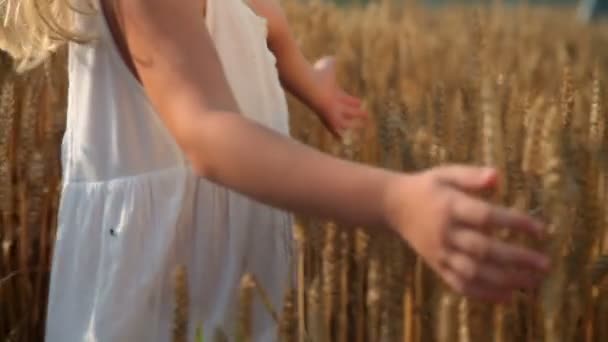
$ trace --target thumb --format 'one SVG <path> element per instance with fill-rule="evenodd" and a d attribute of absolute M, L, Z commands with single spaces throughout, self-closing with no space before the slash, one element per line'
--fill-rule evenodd
<path fill-rule="evenodd" d="M 342 140 L 342 134 L 341 129 L 343 129 L 343 125 L 339 122 L 336 122 L 339 120 L 332 120 L 331 115 L 326 114 L 324 115 L 320 115 L 320 119 L 323 125 L 335 139 L 340 140 Z"/>
<path fill-rule="evenodd" d="M 323 122 L 326 128 L 336 140 L 342 140 L 342 135 L 338 126 L 333 124 L 328 120 L 323 120 Z"/>
<path fill-rule="evenodd" d="M 481 167 L 455 166 L 449 166 L 438 170 L 438 176 L 440 180 L 465 192 L 479 192 L 492 189 L 496 187 L 498 182 L 498 177 L 497 170 L 493 168 Z"/>

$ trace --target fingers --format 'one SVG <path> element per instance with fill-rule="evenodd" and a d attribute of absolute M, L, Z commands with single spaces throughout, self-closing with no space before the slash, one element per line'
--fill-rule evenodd
<path fill-rule="evenodd" d="M 511 266 L 516 268 L 520 267 L 524 269 L 530 268 L 531 269 L 535 269 L 540 272 L 545 273 L 549 271 L 550 261 L 545 255 L 516 245 L 510 245 L 504 242 L 496 240 L 498 241 L 493 241 L 491 251 L 491 258 L 497 262 L 498 264 Z"/>
<path fill-rule="evenodd" d="M 542 223 L 520 212 L 502 207 L 492 205 L 479 199 L 468 196 L 464 194 L 458 194 L 453 202 L 453 213 L 456 220 L 463 225 L 486 231 L 490 227 L 501 227 L 519 231 L 539 237 L 542 236 L 544 229 Z"/>
<path fill-rule="evenodd" d="M 470 192 L 477 192 L 493 188 L 497 185 L 497 173 L 495 169 L 463 166 L 456 165 L 454 166 L 447 166 L 436 170 L 438 176 L 440 180 L 463 191 Z"/>
<path fill-rule="evenodd" d="M 461 294 L 469 297 L 473 297 L 478 299 L 496 302 L 503 302 L 508 300 L 511 295 L 511 291 L 507 289 L 496 288 L 490 287 L 478 282 L 468 282 L 458 273 L 451 269 L 447 269 L 440 273 L 445 282 L 455 291 Z"/>
<path fill-rule="evenodd" d="M 338 95 L 341 102 L 345 104 L 346 105 L 354 107 L 359 107 L 362 105 L 362 101 L 358 98 L 350 95 L 345 92 L 346 91 L 341 90 Z"/>
<path fill-rule="evenodd" d="M 342 117 L 348 120 L 351 120 L 366 119 L 369 117 L 369 113 L 359 104 L 354 105 L 346 103 L 342 103 L 341 109 L 342 115 Z"/>
<path fill-rule="evenodd" d="M 351 121 L 355 120 L 357 121 L 363 119 L 367 119 L 369 115 L 367 112 L 359 107 L 347 106 L 346 105 L 343 109 L 343 117 L 347 120 Z"/>
<path fill-rule="evenodd" d="M 362 124 L 355 120 L 339 120 L 334 126 L 334 131 L 346 131 L 346 130 L 359 128 Z M 340 133 L 335 133 L 338 134 Z"/>
<path fill-rule="evenodd" d="M 486 262 L 482 263 L 478 262 L 468 255 L 459 252 L 456 253 L 447 260 L 447 264 L 451 270 L 458 274 L 459 277 L 468 282 L 478 282 L 482 283 L 486 286 L 494 287 L 499 289 L 504 288 L 508 288 L 510 284 L 510 280 L 503 271 Z"/>
<path fill-rule="evenodd" d="M 322 121 L 327 130 L 328 130 L 335 139 L 341 140 L 342 138 L 340 131 L 344 129 L 342 124 L 340 123 L 335 123 L 330 122 L 326 119 L 322 118 Z"/>
<path fill-rule="evenodd" d="M 366 111 L 358 107 L 347 106 L 341 105 L 338 111 L 334 114 L 332 118 L 323 118 L 324 124 L 327 127 L 334 137 L 340 139 L 340 135 L 339 131 L 351 129 L 357 129 L 363 127 L 364 121 L 369 115 Z"/>
<path fill-rule="evenodd" d="M 457 228 L 452 232 L 448 238 L 448 243 L 457 251 L 480 263 L 488 263 L 500 268 L 505 272 L 513 270 L 528 271 L 535 273 L 546 273 L 549 269 L 549 260 L 545 255 L 516 245 L 512 245 L 492 238 L 472 229 L 462 228 Z M 527 278 L 522 278 L 517 274 L 512 274 L 509 279 L 503 281 L 513 282 L 515 286 L 527 287 L 535 285 L 533 279 Z"/>
<path fill-rule="evenodd" d="M 335 129 L 342 130 L 355 129 L 362 128 L 364 124 L 363 119 L 365 114 L 360 114 L 357 110 L 353 110 L 350 112 L 345 112 L 347 111 L 342 112 L 342 116 L 338 119 L 334 125 Z"/>
<path fill-rule="evenodd" d="M 370 114 L 362 107 L 362 100 L 356 97 L 352 96 L 348 94 L 343 90 L 339 90 L 337 97 L 343 108 L 342 109 L 345 117 L 353 119 L 356 118 L 367 118 Z"/>
<path fill-rule="evenodd" d="M 345 128 L 338 127 L 334 128 L 334 127 L 327 125 L 328 130 L 334 138 L 338 140 L 342 140 L 342 134 L 339 132 Z"/>
<path fill-rule="evenodd" d="M 460 228 L 453 236 L 451 243 L 453 247 L 441 265 L 439 273 L 454 290 L 464 295 L 492 301 L 502 301 L 508 299 L 515 290 L 536 288 L 542 279 L 539 269 L 546 270 L 546 263 L 542 266 L 525 256 L 518 258 L 519 252 L 506 251 L 512 247 L 496 242 L 474 230 Z M 527 250 L 524 254 L 531 253 Z"/>

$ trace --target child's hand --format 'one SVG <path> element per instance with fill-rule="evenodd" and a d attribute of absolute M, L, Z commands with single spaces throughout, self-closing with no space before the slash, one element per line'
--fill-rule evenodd
<path fill-rule="evenodd" d="M 457 166 L 452 166 L 433 169 L 396 182 L 388 192 L 389 222 L 438 275 L 456 292 L 480 299 L 499 301 L 508 300 L 515 289 L 537 287 L 549 268 L 549 259 L 543 255 L 531 250 L 500 241 L 491 236 L 492 230 L 499 227 L 507 228 L 539 237 L 543 233 L 541 224 L 528 216 L 491 204 L 467 194 L 496 188 L 497 176 L 495 170 Z"/>
<path fill-rule="evenodd" d="M 340 132 L 348 129 L 355 128 L 364 119 L 368 118 L 368 113 L 362 109 L 362 104 L 361 100 L 348 94 L 338 85 L 336 80 L 335 61 L 334 57 L 324 57 L 317 61 L 314 66 L 321 96 L 319 115 L 323 123 L 330 132 L 339 139 L 341 135 Z"/>

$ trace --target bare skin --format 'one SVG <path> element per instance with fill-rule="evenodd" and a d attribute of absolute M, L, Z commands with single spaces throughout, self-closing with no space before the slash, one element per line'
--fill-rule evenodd
<path fill-rule="evenodd" d="M 495 240 L 490 234 L 492 227 L 504 227 L 539 237 L 543 230 L 542 224 L 523 214 L 479 200 L 469 193 L 496 188 L 498 182 L 495 170 L 463 166 L 441 167 L 414 174 L 401 174 L 337 159 L 282 136 L 243 117 L 230 89 L 211 39 L 202 21 L 200 0 L 107 0 L 108 16 L 117 18 L 117 37 L 124 40 L 128 56 L 151 102 L 157 110 L 166 126 L 188 157 L 196 174 L 267 204 L 302 214 L 331 218 L 354 225 L 388 227 L 398 232 L 450 286 L 458 292 L 476 298 L 499 301 L 508 299 L 515 289 L 538 286 L 543 277 L 531 277 L 526 274 L 547 274 L 550 262 L 545 256 L 534 251 Z"/>
<path fill-rule="evenodd" d="M 291 31 L 285 14 L 277 0 L 248 0 L 253 10 L 261 16 L 267 19 L 268 27 L 268 41 L 269 47 L 277 58 L 277 66 L 282 84 L 286 89 L 316 112 L 327 129 L 336 137 L 340 137 L 343 130 L 358 127 L 368 117 L 368 113 L 361 108 L 361 100 L 347 93 L 336 81 L 335 66 L 335 61 L 333 57 L 327 56 L 320 59 L 312 65 L 308 62 L 299 48 L 295 38 Z"/>

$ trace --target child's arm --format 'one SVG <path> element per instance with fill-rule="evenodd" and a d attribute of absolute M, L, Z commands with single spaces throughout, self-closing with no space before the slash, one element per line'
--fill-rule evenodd
<path fill-rule="evenodd" d="M 287 90 L 316 112 L 325 125 L 334 135 L 339 136 L 341 130 L 351 128 L 367 117 L 367 113 L 361 108 L 361 101 L 345 92 L 336 82 L 334 59 L 330 57 L 326 57 L 316 62 L 314 66 L 309 63 L 302 53 L 291 32 L 285 14 L 277 0 L 244 0 L 249 2 L 256 13 L 266 18 L 268 25 L 268 41 L 269 47 L 277 58 L 277 66 L 281 82 Z"/>
<path fill-rule="evenodd" d="M 488 232 L 491 227 L 508 227 L 537 235 L 541 229 L 538 223 L 527 216 L 494 206 L 470 196 L 466 192 L 496 187 L 496 173 L 476 168 L 458 167 L 434 169 L 415 175 L 404 175 L 333 158 L 289 139 L 242 117 L 226 80 L 218 55 L 205 26 L 200 24 L 200 0 L 104 0 L 117 2 L 117 23 L 121 23 L 121 33 L 148 97 L 199 175 L 274 206 L 310 215 L 328 217 L 355 225 L 388 226 L 400 234 L 448 284 L 457 291 L 474 297 L 499 300 L 508 296 L 518 287 L 538 286 L 539 277 L 528 276 L 548 271 L 548 262 L 544 256 L 533 251 L 494 240 Z"/>

